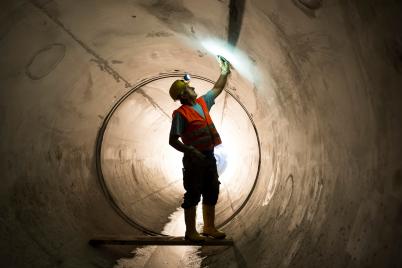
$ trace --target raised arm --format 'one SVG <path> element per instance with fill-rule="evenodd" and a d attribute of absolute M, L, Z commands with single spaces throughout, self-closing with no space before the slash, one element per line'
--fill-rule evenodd
<path fill-rule="evenodd" d="M 214 94 L 215 98 L 222 92 L 225 86 L 226 86 L 227 80 L 229 73 L 225 74 L 221 74 L 217 81 L 216 81 L 212 90 Z"/>
<path fill-rule="evenodd" d="M 221 74 L 218 79 L 215 83 L 213 88 L 212 91 L 214 94 L 215 98 L 221 93 L 226 85 L 228 77 L 231 71 L 230 70 L 230 64 L 227 60 L 222 57 L 220 57 L 221 63 L 220 67 L 221 69 Z"/>

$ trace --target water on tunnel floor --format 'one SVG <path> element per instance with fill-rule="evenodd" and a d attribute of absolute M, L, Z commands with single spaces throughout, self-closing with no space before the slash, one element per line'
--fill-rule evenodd
<path fill-rule="evenodd" d="M 169 267 L 167 268 L 185 267 L 194 268 L 201 267 L 202 258 L 200 257 L 199 250 L 202 246 L 148 246 L 141 248 L 137 248 L 134 252 L 134 258 L 126 258 L 118 260 L 114 268 L 121 268 L 150 267 Z M 184 219 L 184 213 L 183 209 L 179 208 L 169 216 L 169 222 L 164 227 L 162 234 L 174 236 L 183 236 L 183 230 L 185 230 Z M 198 208 L 197 213 L 197 228 L 200 229 L 201 215 L 202 211 Z"/>

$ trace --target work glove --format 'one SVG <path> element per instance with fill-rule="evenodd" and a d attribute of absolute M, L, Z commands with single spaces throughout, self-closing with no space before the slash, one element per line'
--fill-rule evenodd
<path fill-rule="evenodd" d="M 219 55 L 218 56 L 221 72 L 222 75 L 226 75 L 230 74 L 231 70 L 229 69 L 231 69 L 231 65 L 229 61 L 228 61 L 223 57 Z"/>

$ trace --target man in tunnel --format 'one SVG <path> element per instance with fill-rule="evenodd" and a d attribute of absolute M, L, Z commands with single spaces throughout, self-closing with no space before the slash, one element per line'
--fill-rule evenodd
<path fill-rule="evenodd" d="M 174 101 L 179 100 L 182 105 L 173 112 L 173 117 L 169 140 L 169 144 L 179 151 L 184 153 L 183 162 L 183 183 L 185 190 L 183 205 L 181 205 L 184 210 L 186 228 L 185 239 L 193 241 L 204 241 L 206 236 L 221 239 L 225 238 L 226 234 L 218 230 L 215 226 L 215 206 L 217 202 L 219 193 L 219 183 L 216 162 L 214 155 L 214 147 L 221 144 L 221 140 L 209 114 L 209 111 L 213 105 L 216 97 L 221 93 L 225 86 L 230 72 L 230 63 L 222 57 L 219 57 L 221 65 L 221 73 L 219 78 L 211 89 L 204 95 L 198 98 L 194 88 L 190 86 L 190 78 L 187 74 L 183 80 L 176 80 L 171 86 L 169 93 Z M 202 236 L 196 231 L 196 207 L 200 200 L 201 194 L 203 198 L 203 216 L 204 224 Z"/>

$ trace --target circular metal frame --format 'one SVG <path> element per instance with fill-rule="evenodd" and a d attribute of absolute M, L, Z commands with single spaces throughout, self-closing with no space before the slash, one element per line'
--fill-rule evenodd
<path fill-rule="evenodd" d="M 101 166 L 101 161 L 102 145 L 105 131 L 110 119 L 121 103 L 126 100 L 127 97 L 143 86 L 154 81 L 161 79 L 175 77 L 181 78 L 187 73 L 183 72 L 177 71 L 170 73 L 160 73 L 159 75 L 146 79 L 142 80 L 130 90 L 121 97 L 113 106 L 105 118 L 98 132 L 96 144 L 96 166 L 98 178 L 102 189 L 108 201 L 117 213 L 127 222 L 132 226 L 147 234 L 152 235 L 165 236 L 165 235 L 148 229 L 139 224 L 129 217 L 122 211 L 109 191 L 106 185 Z M 230 222 L 244 207 L 250 198 L 255 189 L 259 176 L 261 161 L 261 148 L 259 136 L 254 122 L 251 116 L 243 104 L 229 91 L 224 91 L 236 100 L 246 113 L 253 126 L 257 140 L 259 157 L 256 177 L 249 193 L 239 208 L 229 217 L 217 227 L 219 228 Z M 192 74 L 193 78 L 205 81 L 214 84 L 213 80 L 197 75 Z"/>

